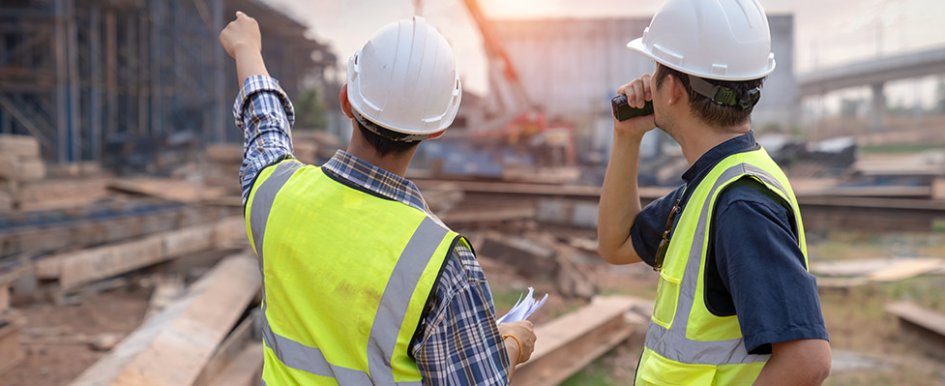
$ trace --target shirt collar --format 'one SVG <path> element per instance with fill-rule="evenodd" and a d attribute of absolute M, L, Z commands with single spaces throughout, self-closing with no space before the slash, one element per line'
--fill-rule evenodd
<path fill-rule="evenodd" d="M 759 147 L 753 135 L 752 130 L 744 134 L 728 140 L 716 146 L 705 153 L 683 174 L 682 178 L 688 184 L 693 182 L 705 175 L 719 162 L 730 155 L 755 150 Z"/>
<path fill-rule="evenodd" d="M 374 165 L 358 157 L 343 150 L 337 150 L 333 157 L 325 163 L 322 167 L 329 170 L 363 189 L 373 192 L 383 197 L 406 204 L 429 213 L 427 205 L 422 196 L 419 189 L 412 181 Z"/>

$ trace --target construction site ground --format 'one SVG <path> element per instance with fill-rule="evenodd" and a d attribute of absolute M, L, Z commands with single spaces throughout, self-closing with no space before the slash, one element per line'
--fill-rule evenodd
<path fill-rule="evenodd" d="M 942 385 L 945 378 L 942 356 L 922 349 L 921 338 L 902 334 L 895 319 L 884 311 L 883 306 L 891 299 L 910 299 L 926 307 L 945 312 L 945 285 L 940 276 L 924 276 L 890 284 L 874 284 L 848 289 L 822 291 L 821 297 L 834 352 L 835 367 L 827 385 L 866 385 L 889 384 L 914 385 Z M 3 377 L 4 385 L 14 386 L 67 384 L 107 352 L 84 339 L 70 339 L 79 336 L 99 338 L 115 335 L 119 338 L 135 329 L 143 320 L 153 289 L 148 286 L 147 275 L 141 275 L 130 284 L 86 295 L 70 304 L 60 305 L 50 302 L 35 303 L 19 309 L 28 322 L 22 332 L 27 358 Z M 811 260 L 881 258 L 893 253 L 913 252 L 922 255 L 945 256 L 945 234 L 910 234 L 877 236 L 865 234 L 832 232 L 820 237 L 811 237 L 810 250 Z M 565 298 L 556 293 L 555 284 L 548 281 L 530 281 L 516 274 L 505 264 L 487 257 L 481 257 L 500 315 L 516 301 L 526 286 L 533 285 L 539 293 L 549 292 L 551 296 L 547 304 L 533 319 L 539 325 L 585 305 L 585 300 Z M 610 266 L 601 261 L 585 261 L 583 269 L 597 285 L 601 294 L 631 295 L 649 299 L 655 294 L 656 275 L 644 265 Z M 615 348 L 567 380 L 564 385 L 586 385 L 629 384 L 641 349 L 642 335 L 636 334 L 633 338 Z"/>

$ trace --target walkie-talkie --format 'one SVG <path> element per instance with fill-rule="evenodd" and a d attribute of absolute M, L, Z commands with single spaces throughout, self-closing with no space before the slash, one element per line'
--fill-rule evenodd
<path fill-rule="evenodd" d="M 652 101 L 646 101 L 644 108 L 634 108 L 629 106 L 626 95 L 619 95 L 611 99 L 613 115 L 618 121 L 624 121 L 635 117 L 653 114 L 653 106 Z"/>

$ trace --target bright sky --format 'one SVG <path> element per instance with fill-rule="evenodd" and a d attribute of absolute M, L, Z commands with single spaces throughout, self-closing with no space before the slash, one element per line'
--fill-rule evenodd
<path fill-rule="evenodd" d="M 760 0 L 769 13 L 793 13 L 795 17 L 795 47 L 797 71 L 804 72 L 817 67 L 873 56 L 945 45 L 945 30 L 941 25 L 945 19 L 945 1 L 937 0 Z M 340 58 L 345 60 L 382 26 L 395 20 L 413 15 L 413 1 L 407 0 L 264 0 L 276 8 L 284 10 L 309 25 L 314 36 L 331 44 Z M 481 6 L 489 18 L 596 17 L 649 16 L 660 6 L 662 0 L 480 0 Z M 479 34 L 460 0 L 424 0 L 424 14 L 452 43 L 463 73 L 465 86 L 475 91 L 483 91 L 487 86 L 484 57 Z"/>

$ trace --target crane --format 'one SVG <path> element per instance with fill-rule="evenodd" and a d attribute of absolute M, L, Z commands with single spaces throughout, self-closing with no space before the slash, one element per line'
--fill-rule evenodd
<path fill-rule="evenodd" d="M 481 137 L 494 138 L 497 133 L 514 146 L 522 139 L 528 139 L 536 135 L 547 132 L 548 136 L 544 141 L 549 143 L 551 138 L 556 138 L 554 146 L 563 148 L 565 163 L 572 164 L 575 160 L 573 130 L 569 127 L 548 128 L 544 112 L 530 99 L 510 58 L 501 43 L 489 21 L 484 14 L 477 0 L 462 0 L 482 37 L 487 58 L 491 92 L 496 99 L 498 110 L 477 131 Z M 422 1 L 415 0 L 415 6 Z"/>

